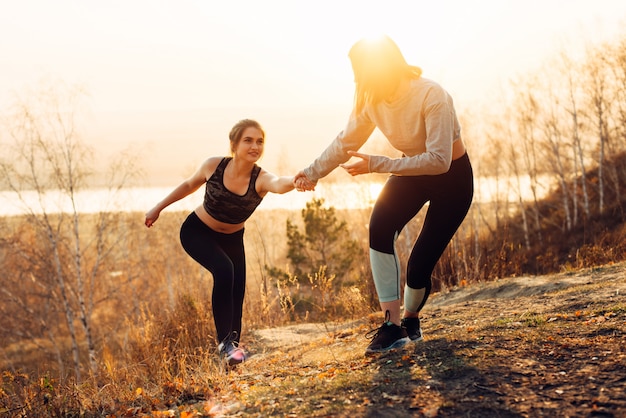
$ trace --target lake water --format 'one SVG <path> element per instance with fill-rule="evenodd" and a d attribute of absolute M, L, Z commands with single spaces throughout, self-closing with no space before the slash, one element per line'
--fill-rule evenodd
<path fill-rule="evenodd" d="M 283 209 L 296 210 L 303 209 L 306 203 L 314 198 L 324 198 L 326 206 L 332 206 L 338 209 L 358 209 L 372 206 L 382 187 L 382 183 L 362 181 L 341 183 L 319 183 L 314 192 L 301 192 L 293 191 L 282 195 L 268 194 L 259 206 L 259 210 Z M 173 187 L 139 187 L 127 188 L 114 192 L 103 188 L 82 190 L 75 194 L 75 205 L 78 211 L 84 213 L 93 213 L 101 211 L 111 211 L 144 212 L 151 208 L 173 190 Z M 0 194 L 0 216 L 10 216 L 29 212 L 42 213 L 41 208 L 46 208 L 46 212 L 51 213 L 64 211 L 71 212 L 72 203 L 64 194 L 53 191 L 41 196 L 31 190 L 18 193 L 3 190 Z M 475 202 L 488 202 L 493 201 L 497 192 L 502 200 L 506 194 L 511 201 L 517 201 L 517 194 L 504 182 L 499 183 L 492 179 L 482 178 L 476 181 Z M 197 192 L 171 205 L 167 210 L 192 210 L 202 202 L 204 189 L 200 188 Z M 523 199 L 527 200 L 531 198 L 528 180 L 522 182 Z M 540 197 L 546 193 L 546 187 L 540 191 Z"/>
<path fill-rule="evenodd" d="M 314 192 L 300 192 L 294 191 L 281 195 L 268 193 L 258 208 L 267 210 L 280 208 L 296 210 L 304 208 L 306 203 L 314 197 L 319 198 L 324 198 L 327 205 L 331 205 L 337 208 L 363 208 L 373 203 L 372 193 L 377 193 L 381 186 L 374 184 L 356 183 L 323 186 L 319 185 Z M 144 212 L 148 210 L 170 193 L 174 187 L 135 187 L 118 190 L 114 192 L 103 188 L 95 189 L 86 189 L 76 193 L 74 203 L 78 211 L 84 213 L 96 213 L 103 210 L 108 211 Z M 44 195 L 40 195 L 33 191 L 25 191 L 18 193 L 3 190 L 0 194 L 0 216 L 7 216 L 21 214 L 29 212 L 42 213 L 41 208 L 46 208 L 46 212 L 51 213 L 64 211 L 72 212 L 72 202 L 64 195 L 56 191 L 49 192 Z M 200 204 L 203 198 L 204 188 L 201 188 L 193 194 L 169 206 L 167 210 L 192 210 Z"/>

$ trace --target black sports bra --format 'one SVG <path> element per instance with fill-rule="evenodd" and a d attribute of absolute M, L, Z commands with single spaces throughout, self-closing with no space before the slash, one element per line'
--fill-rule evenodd
<path fill-rule="evenodd" d="M 224 171 L 228 163 L 233 157 L 224 157 L 217 167 L 215 171 L 207 181 L 203 205 L 204 209 L 214 218 L 219 221 L 230 224 L 238 224 L 243 222 L 249 218 L 263 199 L 256 191 L 255 184 L 261 168 L 255 164 L 252 171 L 247 191 L 244 195 L 239 195 L 227 189 L 224 185 L 223 181 Z"/>

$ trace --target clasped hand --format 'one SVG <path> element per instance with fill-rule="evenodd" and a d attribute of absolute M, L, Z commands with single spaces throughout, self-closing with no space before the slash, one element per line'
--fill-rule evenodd
<path fill-rule="evenodd" d="M 306 191 L 314 191 L 315 189 L 316 182 L 311 181 L 302 170 L 294 177 L 294 186 L 296 190 L 301 192 Z"/>
<path fill-rule="evenodd" d="M 370 173 L 369 166 L 370 155 L 352 151 L 348 151 L 348 154 L 352 157 L 356 157 L 360 159 L 350 164 L 345 163 L 340 165 L 347 173 L 353 176 Z M 308 178 L 301 170 L 294 178 L 294 187 L 299 191 L 314 191 L 316 183 Z"/>

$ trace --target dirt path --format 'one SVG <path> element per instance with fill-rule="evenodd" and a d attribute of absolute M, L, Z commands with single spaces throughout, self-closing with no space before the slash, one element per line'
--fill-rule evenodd
<path fill-rule="evenodd" d="M 363 355 L 367 341 L 364 334 L 383 320 L 378 314 L 365 319 L 341 324 L 306 324 L 256 331 L 255 354 L 246 365 L 230 373 L 233 390 L 228 397 L 231 406 L 223 415 L 262 416 L 317 416 L 518 417 L 626 417 L 626 263 L 581 271 L 548 276 L 515 278 L 476 285 L 432 296 L 423 313 L 422 325 L 426 339 L 389 354 L 367 357 Z"/>

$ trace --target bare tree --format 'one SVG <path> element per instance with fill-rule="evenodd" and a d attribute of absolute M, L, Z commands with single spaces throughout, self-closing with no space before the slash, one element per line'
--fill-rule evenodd
<path fill-rule="evenodd" d="M 580 77 L 574 74 L 575 69 L 578 67 L 573 60 L 569 58 L 566 54 L 562 54 L 559 68 L 565 76 L 566 85 L 565 90 L 566 97 L 563 106 L 564 110 L 571 118 L 571 130 L 572 142 L 574 186 L 573 201 L 573 206 L 575 211 L 574 216 L 575 223 L 578 218 L 577 214 L 578 202 L 577 184 L 576 179 L 580 176 L 580 186 L 582 193 L 583 202 L 582 202 L 584 213 L 587 218 L 590 216 L 590 209 L 589 196 L 587 188 L 585 151 L 581 135 L 581 126 L 579 105 L 581 93 L 581 86 L 575 83 Z"/>
<path fill-rule="evenodd" d="M 623 148 L 623 137 L 624 127 L 622 124 L 624 120 L 624 103 L 619 102 L 625 98 L 623 88 L 625 82 L 619 79 L 626 69 L 619 67 L 625 63 L 620 61 L 620 49 L 618 45 L 606 44 L 598 48 L 594 58 L 600 62 L 600 67 L 603 75 L 606 81 L 605 100 L 606 105 L 605 132 L 608 150 L 610 158 L 617 155 Z M 608 176 L 612 183 L 612 189 L 615 194 L 615 203 L 621 203 L 621 193 L 620 176 L 618 172 L 618 166 L 612 163 L 607 166 Z"/>
<path fill-rule="evenodd" d="M 607 72 L 603 65 L 599 50 L 595 49 L 590 51 L 587 57 L 584 68 L 585 70 L 583 84 L 587 99 L 589 103 L 589 117 L 594 128 L 596 137 L 598 142 L 598 196 L 599 214 L 603 213 L 605 204 L 604 197 L 604 172 L 607 150 L 607 143 L 609 139 L 608 116 L 609 115 L 607 98 L 606 94 L 608 85 Z"/>
<path fill-rule="evenodd" d="M 551 166 L 554 174 L 558 181 L 562 191 L 561 198 L 565 221 L 565 228 L 568 232 L 572 229 L 573 223 L 570 201 L 569 179 L 568 160 L 565 153 L 562 149 L 567 143 L 564 130 L 561 125 L 560 106 L 560 101 L 557 95 L 551 87 L 547 89 L 548 96 L 546 102 L 546 106 L 548 111 L 544 113 L 544 137 L 546 148 L 546 159 Z"/>
<path fill-rule="evenodd" d="M 59 85 L 43 90 L 35 96 L 16 100 L 13 111 L 6 119 L 7 132 L 11 140 L 0 166 L 7 186 L 20 202 L 33 237 L 28 241 L 18 233 L 14 234 L 14 254 L 22 259 L 21 266 L 30 272 L 30 279 L 41 292 L 18 293 L 6 288 L 3 294 L 27 315 L 36 315 L 56 350 L 63 351 L 59 345 L 60 340 L 45 314 L 62 313 L 69 337 L 72 362 L 76 380 L 81 381 L 81 352 L 86 349 L 88 369 L 94 374 L 97 370 L 96 344 L 92 324 L 95 303 L 106 298 L 105 294 L 97 293 L 105 281 L 104 262 L 111 255 L 116 239 L 113 235 L 119 226 L 114 221 L 115 215 L 104 211 L 94 216 L 96 222 L 87 222 L 79 206 L 78 197 L 81 190 L 85 189 L 90 175 L 90 151 L 81 140 L 78 127 L 78 111 L 83 104 L 85 93 L 81 88 Z M 125 174 L 132 172 L 132 164 L 116 171 L 118 188 L 130 178 Z M 51 306 L 47 311 L 31 307 L 39 302 Z M 19 270 L 5 270 L 5 274 L 19 276 L 24 273 Z M 57 360 L 62 363 L 60 353 Z"/>
<path fill-rule="evenodd" d="M 534 224 L 534 229 L 539 242 L 543 241 L 541 226 L 538 189 L 539 185 L 539 173 L 542 168 L 539 163 L 537 130 L 539 116 L 541 112 L 538 100 L 535 96 L 535 91 L 541 90 L 538 79 L 531 78 L 522 83 L 516 83 L 514 87 L 517 92 L 514 108 L 509 113 L 515 116 L 518 138 L 512 141 L 512 147 L 520 148 L 519 157 L 521 168 L 515 167 L 515 174 L 518 179 L 525 174 L 528 178 L 528 184 L 532 197 L 532 217 Z M 518 185 L 519 201 L 520 205 L 524 205 L 521 193 L 521 186 Z M 511 137 L 515 136 L 511 132 Z"/>
<path fill-rule="evenodd" d="M 616 114 L 615 118 L 616 136 L 618 140 L 620 150 L 626 149 L 626 37 L 614 46 L 606 46 L 611 51 L 606 56 L 607 65 L 612 73 L 615 92 L 614 94 L 615 98 L 613 102 L 613 108 Z"/>
<path fill-rule="evenodd" d="M 505 170 L 507 165 L 502 156 L 506 153 L 507 141 L 511 140 L 503 133 L 502 114 L 491 115 L 486 108 L 483 112 L 481 132 L 475 136 L 482 139 L 482 143 L 472 151 L 476 162 L 472 164 L 479 180 L 482 176 L 486 181 L 488 202 L 475 202 L 474 206 L 478 212 L 483 225 L 488 229 L 490 235 L 494 235 L 508 216 L 508 193 Z M 481 194 L 481 181 L 476 181 L 476 191 Z M 502 190 L 503 184 L 507 187 Z"/>

